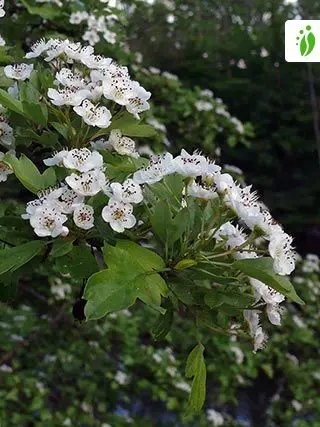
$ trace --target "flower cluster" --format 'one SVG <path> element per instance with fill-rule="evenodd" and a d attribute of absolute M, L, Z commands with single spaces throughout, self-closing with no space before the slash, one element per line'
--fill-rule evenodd
<path fill-rule="evenodd" d="M 4 0 L 0 0 L 0 18 L 4 17 L 5 15 L 4 4 Z M 4 45 L 6 44 L 4 39 L 3 39 L 1 35 L 0 36 L 0 47 L 6 46 Z"/>
<path fill-rule="evenodd" d="M 56 106 L 73 106 L 75 112 L 83 118 L 86 124 L 103 128 L 109 127 L 111 120 L 111 113 L 106 106 L 100 105 L 104 102 L 112 101 L 126 108 L 128 112 L 139 118 L 140 113 L 150 108 L 148 101 L 152 93 L 147 91 L 136 81 L 131 80 L 127 67 L 120 66 L 109 58 L 94 54 L 94 49 L 90 46 L 83 46 L 79 43 L 73 43 L 68 40 L 51 39 L 47 41 L 41 39 L 33 45 L 30 52 L 26 54 L 27 60 L 43 56 L 45 61 L 51 63 L 54 70 L 58 70 L 55 76 L 56 87 L 48 89 L 48 96 L 52 104 Z M 20 64 L 6 66 L 5 71 L 7 77 L 18 80 L 24 80 L 29 77 L 33 69 L 33 65 Z"/>
<path fill-rule="evenodd" d="M 29 220 L 36 234 L 41 237 L 49 236 L 56 237 L 60 235 L 65 237 L 69 232 L 69 228 L 64 225 L 68 220 L 68 215 L 72 215 L 74 224 L 78 229 L 89 230 L 94 227 L 94 208 L 86 202 L 86 198 L 96 195 L 102 191 L 109 197 L 108 204 L 102 209 L 102 217 L 111 227 L 115 232 L 122 232 L 127 228 L 132 228 L 136 223 L 136 219 L 133 213 L 133 204 L 138 204 L 143 200 L 142 189 L 132 179 L 128 179 L 121 184 L 116 182 L 109 183 L 105 174 L 102 155 L 97 151 L 91 151 L 86 148 L 65 150 L 56 153 L 53 157 L 43 160 L 47 166 L 57 166 L 62 167 L 72 172 L 65 178 L 65 182 L 58 188 L 52 189 L 39 194 L 39 198 L 27 203 L 26 212 L 22 217 Z"/>
<path fill-rule="evenodd" d="M 87 26 L 87 28 L 82 37 L 83 40 L 87 42 L 92 46 L 93 46 L 100 42 L 101 38 L 100 34 L 105 41 L 111 44 L 116 44 L 116 33 L 110 30 L 110 25 L 112 26 L 118 18 L 115 14 L 102 15 L 98 17 L 94 14 L 83 11 L 78 11 L 71 13 L 70 17 L 69 22 L 74 25 L 79 25 L 85 22 Z"/>

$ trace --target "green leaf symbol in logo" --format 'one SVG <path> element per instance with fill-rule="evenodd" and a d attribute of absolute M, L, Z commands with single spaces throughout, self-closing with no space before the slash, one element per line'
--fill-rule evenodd
<path fill-rule="evenodd" d="M 309 30 L 311 30 L 311 26 L 307 25 L 306 28 L 307 32 L 304 35 L 304 30 L 300 30 L 300 34 L 302 35 L 301 41 L 299 36 L 295 39 L 297 39 L 297 45 L 299 44 L 298 42 L 300 39 L 300 50 L 301 56 L 308 56 L 313 50 L 314 49 L 316 40 L 314 35 L 312 31 Z"/>

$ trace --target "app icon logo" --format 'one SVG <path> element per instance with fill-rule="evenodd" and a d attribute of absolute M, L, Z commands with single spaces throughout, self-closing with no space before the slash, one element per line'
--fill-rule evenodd
<path fill-rule="evenodd" d="M 320 20 L 302 20 L 297 19 L 293 20 L 287 20 L 285 23 L 285 60 L 288 62 L 320 62 Z"/>
<path fill-rule="evenodd" d="M 300 50 L 301 56 L 308 56 L 313 50 L 315 46 L 316 41 L 314 33 L 310 30 L 313 28 L 309 25 L 308 24 L 305 28 L 305 30 L 303 29 L 302 28 L 299 32 L 299 36 L 296 37 L 297 43 L 295 44 L 300 46 Z"/>

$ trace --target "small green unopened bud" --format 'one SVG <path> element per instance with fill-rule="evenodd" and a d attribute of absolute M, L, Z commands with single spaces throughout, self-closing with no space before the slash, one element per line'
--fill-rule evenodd
<path fill-rule="evenodd" d="M 197 263 L 195 260 L 189 259 L 183 259 L 176 264 L 174 268 L 176 270 L 183 270 L 191 267 L 198 264 Z"/>

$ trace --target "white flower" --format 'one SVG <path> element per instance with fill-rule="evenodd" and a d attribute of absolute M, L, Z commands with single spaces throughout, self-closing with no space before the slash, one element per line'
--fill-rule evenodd
<path fill-rule="evenodd" d="M 241 121 L 235 117 L 231 117 L 230 120 L 235 126 L 238 133 L 239 132 L 241 134 L 245 133 L 244 132 L 244 127 Z"/>
<path fill-rule="evenodd" d="M 62 188 L 62 192 L 57 201 L 57 204 L 62 212 L 66 214 L 71 214 L 74 210 L 76 205 L 82 204 L 84 201 L 84 196 L 79 195 L 75 191 L 68 187 L 69 186 L 64 185 Z"/>
<path fill-rule="evenodd" d="M 62 68 L 55 76 L 56 81 L 54 82 L 55 84 L 59 83 L 64 86 L 67 87 L 77 89 L 85 89 L 87 85 L 87 83 L 84 78 L 82 74 L 78 72 L 73 73 L 70 69 L 66 68 Z"/>
<path fill-rule="evenodd" d="M 209 111 L 213 109 L 213 105 L 209 102 L 205 101 L 197 101 L 195 104 L 196 109 L 199 111 Z"/>
<path fill-rule="evenodd" d="M 4 68 L 4 72 L 6 76 L 7 77 L 12 79 L 24 81 L 29 78 L 34 67 L 33 64 L 29 65 L 29 64 L 22 63 L 20 64 L 9 65 L 5 67 Z"/>
<path fill-rule="evenodd" d="M 104 173 L 101 170 L 97 169 L 87 172 L 83 173 L 79 175 L 73 173 L 65 179 L 67 183 L 78 195 L 87 196 L 92 196 L 98 194 L 103 187 L 105 186 L 106 180 Z"/>
<path fill-rule="evenodd" d="M 64 51 L 67 56 L 69 60 L 69 62 L 76 61 L 81 61 L 85 60 L 89 57 L 94 53 L 94 48 L 91 46 L 82 46 L 82 44 L 78 42 L 79 43 L 69 43 L 69 44 L 65 46 Z"/>
<path fill-rule="evenodd" d="M 53 104 L 57 106 L 69 105 L 76 106 L 81 105 L 82 101 L 91 95 L 90 89 L 82 89 L 78 90 L 77 88 L 68 88 L 57 90 L 49 87 L 48 92 L 48 96 Z"/>
<path fill-rule="evenodd" d="M 8 94 L 13 97 L 17 99 L 19 98 L 19 88 L 17 82 L 14 82 L 14 84 L 10 86 L 7 90 Z"/>
<path fill-rule="evenodd" d="M 115 32 L 109 31 L 107 28 L 103 33 L 103 37 L 107 42 L 111 44 L 115 44 L 117 40 L 116 38 L 117 34 Z"/>
<path fill-rule="evenodd" d="M 0 366 L 0 372 L 8 373 L 12 373 L 13 371 L 12 367 L 8 366 L 10 365 L 3 364 L 1 365 Z M 1 9 L 0 12 L 1 13 Z M 0 15 L 1 18 L 1 14 Z"/>
<path fill-rule="evenodd" d="M 260 55 L 261 57 L 265 57 L 269 56 L 269 53 L 263 46 L 260 51 Z"/>
<path fill-rule="evenodd" d="M 45 61 L 49 62 L 63 54 L 67 45 L 70 43 L 69 40 L 50 39 L 47 43 L 45 49 L 46 56 Z"/>
<path fill-rule="evenodd" d="M 30 219 L 30 223 L 34 230 L 36 234 L 40 237 L 50 236 L 55 237 L 60 236 L 58 235 L 66 236 L 69 232 L 68 228 L 62 225 L 68 220 L 66 215 L 62 214 L 58 208 L 53 205 L 48 203 L 42 206 L 37 207 L 32 215 Z"/>
<path fill-rule="evenodd" d="M 83 55 L 81 59 L 82 63 L 88 67 L 88 68 L 95 69 L 105 69 L 109 67 L 112 62 L 112 58 L 107 58 L 99 55 L 95 55 L 92 53 L 89 55 Z"/>
<path fill-rule="evenodd" d="M 67 155 L 68 151 L 69 150 L 63 150 L 59 152 L 57 152 L 51 157 L 43 160 L 44 164 L 47 166 L 62 166 L 63 162 L 63 158 Z"/>
<path fill-rule="evenodd" d="M 76 113 L 83 118 L 84 122 L 90 126 L 96 126 L 100 128 L 107 128 L 111 123 L 111 119 L 112 117 L 110 111 L 104 106 L 99 107 L 94 105 L 87 99 L 83 101 L 82 106 L 77 106 L 73 108 Z"/>
<path fill-rule="evenodd" d="M 104 70 L 102 83 L 103 91 L 105 98 L 113 101 L 121 105 L 125 106 L 129 102 L 129 98 L 133 96 L 131 88 L 132 81 L 131 83 L 130 77 L 128 73 L 127 67 L 123 67 L 113 64 L 111 64 L 109 68 Z M 91 76 L 92 80 L 94 78 Z M 92 74 L 95 75 L 95 73 Z"/>
<path fill-rule="evenodd" d="M 26 213 L 20 216 L 24 219 L 30 219 L 32 215 L 34 215 L 36 211 L 37 208 L 46 204 L 53 206 L 54 206 L 60 211 L 61 211 L 60 207 L 58 205 L 58 200 L 61 195 L 63 192 L 63 188 L 59 188 L 57 189 L 50 189 L 39 193 L 39 198 L 28 202 L 26 208 Z"/>
<path fill-rule="evenodd" d="M 171 174 L 175 172 L 175 167 L 173 157 L 170 153 L 166 153 L 162 155 L 152 155 L 149 164 L 145 169 L 142 169 L 134 173 L 133 178 L 134 181 L 139 184 L 153 184 L 160 181 L 165 176 Z"/>
<path fill-rule="evenodd" d="M 215 427 L 219 427 L 223 425 L 224 423 L 224 419 L 221 413 L 218 412 L 213 409 L 208 409 L 206 413 L 208 421 L 210 421 L 213 425 Z"/>
<path fill-rule="evenodd" d="M 125 373 L 121 371 L 117 371 L 115 377 L 115 381 L 119 383 L 120 385 L 124 385 L 128 380 L 128 377 L 126 373 L 125 375 Z"/>
<path fill-rule="evenodd" d="M 200 181 L 192 181 L 192 183 L 188 185 L 188 193 L 190 196 L 206 200 L 214 199 L 218 197 L 218 193 L 216 191 L 216 187 L 213 178 L 209 176 L 205 176 L 207 177 L 203 177 Z"/>
<path fill-rule="evenodd" d="M 237 64 L 237 67 L 241 69 L 245 69 L 247 68 L 246 61 L 245 63 L 244 59 L 240 59 Z"/>
<path fill-rule="evenodd" d="M 187 383 L 183 381 L 177 383 L 176 382 L 175 387 L 181 390 L 187 392 L 185 393 L 190 393 L 191 389 L 190 385 Z"/>
<path fill-rule="evenodd" d="M 235 184 L 233 179 L 231 175 L 229 174 L 223 174 L 217 173 L 215 177 L 216 187 L 217 185 L 217 190 L 221 193 L 227 192 L 229 190 L 233 188 Z"/>
<path fill-rule="evenodd" d="M 4 0 L 0 0 L 0 17 L 1 19 L 4 15 L 5 17 L 4 4 Z"/>
<path fill-rule="evenodd" d="M 192 177 L 201 176 L 206 170 L 207 165 L 207 161 L 205 157 L 195 152 L 191 156 L 187 151 L 182 149 L 180 156 L 176 157 L 173 161 L 175 168 L 176 172 L 184 176 L 188 177 Z"/>
<path fill-rule="evenodd" d="M 214 94 L 210 89 L 205 89 L 201 91 L 200 94 L 205 97 L 212 98 L 213 98 Z"/>
<path fill-rule="evenodd" d="M 135 81 L 131 83 L 131 89 L 129 97 L 128 95 L 128 100 L 125 105 L 128 112 L 135 115 L 139 120 L 139 113 L 150 109 L 150 105 L 147 101 L 151 98 L 151 92 L 146 91 L 138 82 Z"/>
<path fill-rule="evenodd" d="M 89 15 L 88 14 L 86 11 L 79 11 L 71 13 L 69 20 L 70 23 L 73 24 L 80 24 L 82 21 L 87 20 Z"/>
<path fill-rule="evenodd" d="M 249 325 L 250 333 L 254 341 L 254 348 L 253 352 L 255 353 L 258 350 L 263 348 L 264 347 L 267 340 L 267 336 L 263 331 L 260 325 L 259 324 L 259 313 L 261 313 L 257 310 L 244 310 L 243 314 L 245 319 Z"/>
<path fill-rule="evenodd" d="M 111 198 L 109 201 L 108 205 L 103 208 L 102 213 L 102 217 L 105 222 L 109 223 L 112 229 L 117 232 L 122 233 L 126 228 L 131 229 L 136 223 L 136 219 L 132 213 L 133 209 L 132 204 L 127 204 L 120 202 L 115 199 Z"/>
<path fill-rule="evenodd" d="M 235 355 L 236 359 L 236 363 L 238 364 L 242 364 L 244 359 L 244 354 L 242 350 L 239 347 L 235 346 L 231 346 L 230 349 Z"/>
<path fill-rule="evenodd" d="M 0 182 L 3 182 L 7 180 L 8 176 L 9 175 L 13 173 L 12 169 L 7 164 L 2 161 L 5 155 L 3 152 L 0 152 Z"/>
<path fill-rule="evenodd" d="M 47 45 L 47 43 L 45 39 L 41 39 L 39 40 L 31 46 L 31 51 L 26 54 L 25 57 L 25 58 L 30 59 L 39 57 L 46 49 Z"/>
<path fill-rule="evenodd" d="M 100 40 L 99 34 L 94 30 L 87 30 L 82 37 L 84 41 L 86 41 L 92 46 L 93 46 L 99 42 Z"/>
<path fill-rule="evenodd" d="M 169 72 L 165 71 L 162 74 L 162 76 L 169 80 L 179 81 L 177 80 L 179 80 L 178 76 L 175 75 Z"/>
<path fill-rule="evenodd" d="M 131 179 L 127 179 L 123 184 L 117 183 L 112 183 L 110 186 L 112 190 L 113 194 L 113 198 L 121 202 L 126 203 L 139 203 L 143 200 L 143 196 L 142 191 L 140 186 Z"/>
<path fill-rule="evenodd" d="M 63 158 L 63 163 L 66 168 L 70 169 L 74 169 L 80 172 L 87 172 L 93 169 L 98 169 L 102 167 L 103 163 L 103 158 L 101 154 L 96 151 L 91 152 L 89 149 L 85 148 L 79 149 L 73 149 L 66 154 Z"/>
<path fill-rule="evenodd" d="M 76 226 L 85 230 L 87 230 L 91 229 L 94 225 L 94 211 L 93 207 L 90 206 L 85 204 L 81 204 L 76 206 L 73 213 L 73 219 Z"/>
<path fill-rule="evenodd" d="M 4 121 L 3 116 L 0 115 L 0 144 L 8 148 L 13 148 L 15 143 L 15 139 L 13 135 L 13 129 Z"/>
<path fill-rule="evenodd" d="M 280 326 L 281 324 L 281 316 L 282 308 L 277 304 L 267 304 L 267 313 L 269 320 L 273 325 Z"/>
<path fill-rule="evenodd" d="M 2 36 L 0 34 L 0 47 L 2 47 L 6 45 L 6 43 Z"/>
<path fill-rule="evenodd" d="M 281 275 L 288 275 L 294 270 L 295 266 L 295 255 L 292 246 L 292 237 L 285 233 L 273 233 L 270 237 L 270 241 L 268 249 L 271 256 L 274 260 L 273 267 L 275 272 Z"/>
<path fill-rule="evenodd" d="M 110 143 L 104 139 L 103 138 L 99 138 L 101 139 L 93 141 L 90 144 L 92 149 L 95 150 L 102 151 L 106 150 L 110 150 L 112 147 Z"/>
<path fill-rule="evenodd" d="M 122 135 L 121 131 L 119 129 L 115 129 L 111 131 L 108 141 L 111 145 L 119 154 L 123 155 L 127 155 L 134 158 L 140 157 L 136 150 L 135 143 L 131 138 Z"/>

